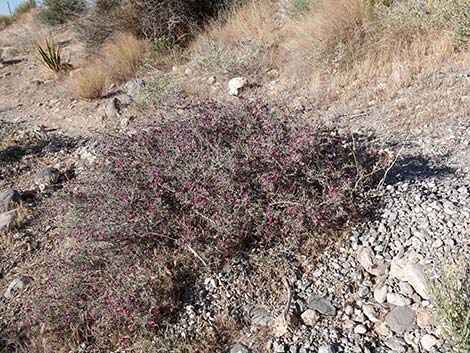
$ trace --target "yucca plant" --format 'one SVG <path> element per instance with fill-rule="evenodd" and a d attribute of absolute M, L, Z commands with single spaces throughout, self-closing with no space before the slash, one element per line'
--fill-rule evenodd
<path fill-rule="evenodd" d="M 68 61 L 66 62 L 62 62 L 61 52 L 59 44 L 53 40 L 49 40 L 45 39 L 45 44 L 43 47 L 40 43 L 36 42 L 35 46 L 38 54 L 37 59 L 48 68 L 55 72 L 63 71 L 72 68 Z"/>

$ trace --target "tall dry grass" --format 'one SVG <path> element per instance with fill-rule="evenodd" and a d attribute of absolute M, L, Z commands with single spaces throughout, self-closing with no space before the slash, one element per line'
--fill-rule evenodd
<path fill-rule="evenodd" d="M 143 40 L 136 38 L 133 34 L 124 33 L 119 35 L 104 48 L 104 61 L 109 70 L 111 78 L 115 81 L 119 82 L 123 82 L 135 77 L 139 69 L 145 58 L 145 55 L 148 49 L 147 43 Z"/>
<path fill-rule="evenodd" d="M 88 99 L 97 99 L 103 96 L 108 80 L 108 71 L 103 63 L 99 61 L 95 61 L 83 68 L 71 78 L 71 90 L 73 94 L 81 98 Z"/>
<path fill-rule="evenodd" d="M 190 48 L 191 57 L 193 65 L 202 72 L 225 76 L 230 75 L 258 75 L 274 64 L 276 46 L 279 41 L 278 34 L 278 25 L 276 21 L 277 0 L 253 0 L 244 5 L 232 9 L 226 13 L 217 21 L 211 24 L 197 36 Z"/>
<path fill-rule="evenodd" d="M 198 36 L 192 46 L 191 56 L 194 66 L 204 72 L 246 75 L 253 75 L 265 72 L 271 68 L 278 68 L 282 78 L 306 89 L 326 84 L 334 89 L 349 86 L 353 81 L 356 86 L 385 84 L 394 89 L 408 84 L 419 75 L 433 73 L 457 52 L 464 50 L 470 36 L 470 3 L 465 0 L 436 0 L 431 4 L 426 0 L 404 0 L 400 1 L 378 0 L 324 0 L 312 1 L 294 16 L 289 15 L 290 4 L 286 4 L 287 16 L 279 18 L 280 2 L 265 0 L 255 0 L 229 14 Z"/>

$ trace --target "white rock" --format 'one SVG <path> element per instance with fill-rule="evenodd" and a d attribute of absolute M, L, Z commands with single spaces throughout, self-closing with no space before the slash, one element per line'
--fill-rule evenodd
<path fill-rule="evenodd" d="M 399 294 L 393 293 L 388 293 L 387 296 L 387 302 L 393 305 L 398 306 L 403 306 L 408 305 L 412 302 L 407 298 L 406 298 Z"/>
<path fill-rule="evenodd" d="M 305 325 L 309 326 L 313 326 L 317 323 L 319 319 L 319 315 L 315 310 L 311 309 L 307 309 L 306 311 L 301 314 L 301 318 Z"/>
<path fill-rule="evenodd" d="M 239 90 L 246 86 L 247 82 L 248 82 L 246 78 L 242 77 L 235 77 L 237 78 L 233 78 L 228 82 L 229 94 L 233 96 L 238 96 L 239 92 Z"/>
<path fill-rule="evenodd" d="M 423 329 L 427 328 L 433 324 L 434 322 L 432 318 L 429 314 L 425 309 L 420 308 L 417 312 L 417 326 Z"/>
<path fill-rule="evenodd" d="M 382 304 L 386 301 L 387 297 L 388 290 L 388 286 L 386 285 L 383 286 L 378 288 L 375 288 L 374 291 L 374 299 L 375 299 L 377 303 Z"/>
<path fill-rule="evenodd" d="M 334 346 L 330 344 L 326 345 L 319 346 L 318 353 L 332 353 L 336 352 L 336 350 Z"/>
<path fill-rule="evenodd" d="M 426 351 L 431 351 L 433 347 L 437 345 L 437 340 L 434 336 L 427 334 L 420 339 L 420 341 L 421 347 Z"/>
<path fill-rule="evenodd" d="M 375 331 L 375 332 L 384 337 L 387 337 L 391 336 L 392 333 L 385 322 L 381 322 L 381 323 L 376 325 L 374 329 Z"/>
<path fill-rule="evenodd" d="M 367 333 L 367 329 L 364 325 L 360 324 L 359 324 L 354 328 L 354 332 L 358 334 L 363 334 Z"/>
<path fill-rule="evenodd" d="M 7 289 L 4 294 L 4 297 L 8 299 L 12 298 L 14 292 L 22 289 L 27 286 L 30 282 L 30 278 L 23 276 L 17 278 L 10 283 Z"/>
<path fill-rule="evenodd" d="M 13 210 L 8 212 L 2 213 L 0 215 L 0 231 L 2 231 L 6 229 L 9 229 L 15 224 L 17 215 L 17 210 Z"/>
<path fill-rule="evenodd" d="M 384 260 L 376 257 L 373 251 L 370 247 L 362 247 L 358 249 L 357 255 L 357 259 L 361 266 L 369 273 L 375 276 L 380 276 L 384 275 L 387 271 L 387 265 Z"/>
<path fill-rule="evenodd" d="M 427 292 L 425 275 L 424 270 L 424 266 L 412 259 L 405 257 L 401 259 L 394 259 L 391 264 L 390 272 L 390 276 L 399 280 L 402 281 L 408 282 L 419 295 L 424 299 L 431 299 Z"/>
<path fill-rule="evenodd" d="M 370 321 L 375 323 L 380 321 L 376 311 L 374 307 L 371 305 L 364 305 L 362 309 L 364 313 L 364 314 Z"/>

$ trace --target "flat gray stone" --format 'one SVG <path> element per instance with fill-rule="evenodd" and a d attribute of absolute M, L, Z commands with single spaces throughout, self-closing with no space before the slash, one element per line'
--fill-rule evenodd
<path fill-rule="evenodd" d="M 326 299 L 318 296 L 314 294 L 313 294 L 309 297 L 307 305 L 310 309 L 314 309 L 315 310 L 321 314 L 327 316 L 335 316 L 336 314 L 336 309 L 329 300 Z"/>
<path fill-rule="evenodd" d="M 318 352 L 319 353 L 336 353 L 336 349 L 334 345 L 330 344 L 326 344 L 328 345 L 323 345 L 319 347 Z"/>
<path fill-rule="evenodd" d="M 10 211 L 3 213 L 0 214 L 0 231 L 13 227 L 16 221 L 17 213 L 15 209 L 14 211 Z"/>
<path fill-rule="evenodd" d="M 10 203 L 15 202 L 15 203 L 19 202 L 21 198 L 19 192 L 12 188 L 7 188 L 0 193 L 0 205 L 7 207 Z"/>
<path fill-rule="evenodd" d="M 60 176 L 60 171 L 53 167 L 49 167 L 39 171 L 36 175 L 35 179 L 37 184 L 48 186 L 49 185 L 53 185 L 58 183 Z"/>
<path fill-rule="evenodd" d="M 393 310 L 389 312 L 385 318 L 387 324 L 391 330 L 397 333 L 401 333 L 414 327 L 416 323 L 416 313 L 407 306 L 396 306 Z"/>
<path fill-rule="evenodd" d="M 273 325 L 274 323 L 274 318 L 272 314 L 264 308 L 256 306 L 247 306 L 246 308 L 245 306 L 245 311 L 250 319 L 252 325 L 269 327 Z"/>
<path fill-rule="evenodd" d="M 230 353 L 250 353 L 250 351 L 246 346 L 241 343 L 236 343 L 236 344 L 232 346 L 229 352 Z"/>
<path fill-rule="evenodd" d="M 22 289 L 28 285 L 31 281 L 30 278 L 29 278 L 25 276 L 21 276 L 12 281 L 5 292 L 4 295 L 5 298 L 10 299 L 13 297 L 14 292 Z"/>

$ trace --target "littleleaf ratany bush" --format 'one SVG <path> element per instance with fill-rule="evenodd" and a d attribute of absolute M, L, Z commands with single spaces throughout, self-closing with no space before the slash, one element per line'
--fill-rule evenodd
<path fill-rule="evenodd" d="M 101 144 L 102 162 L 89 177 L 68 185 L 69 223 L 67 233 L 74 245 L 68 247 L 67 255 L 58 256 L 47 280 L 38 290 L 40 296 L 29 309 L 33 323 L 41 324 L 51 344 L 61 345 L 90 342 L 100 349 L 125 349 L 140 342 L 147 342 L 173 319 L 181 303 L 181 289 L 190 285 L 203 266 L 218 267 L 247 249 L 294 241 L 300 244 L 311 239 L 324 244 L 329 230 L 340 228 L 356 217 L 357 197 L 370 184 L 372 172 L 382 163 L 382 158 L 366 147 L 355 150 L 334 130 L 315 124 L 307 111 L 292 111 L 282 104 L 240 100 L 237 104 L 207 100 L 196 103 L 182 102 L 179 110 L 170 107 L 150 124 L 130 136 L 107 135 Z"/>

